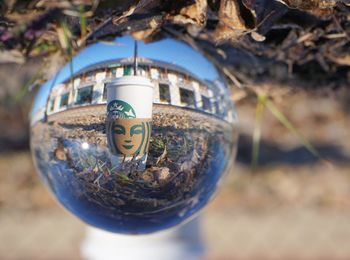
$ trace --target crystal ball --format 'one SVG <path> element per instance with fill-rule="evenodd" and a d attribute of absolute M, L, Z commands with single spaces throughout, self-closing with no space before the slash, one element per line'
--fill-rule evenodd
<path fill-rule="evenodd" d="M 185 43 L 170 38 L 148 43 L 137 41 L 129 36 L 122 36 L 109 43 L 97 43 L 89 46 L 79 53 L 50 80 L 41 86 L 35 99 L 31 115 L 31 149 L 37 170 L 41 178 L 57 200 L 69 211 L 85 222 L 96 227 L 116 233 L 135 234 L 151 233 L 172 227 L 192 218 L 207 204 L 217 190 L 219 182 L 232 166 L 237 146 L 237 117 L 227 84 L 218 69 L 203 55 Z"/>

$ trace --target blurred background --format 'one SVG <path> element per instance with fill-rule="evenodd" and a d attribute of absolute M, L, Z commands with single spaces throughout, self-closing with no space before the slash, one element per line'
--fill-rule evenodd
<path fill-rule="evenodd" d="M 275 106 L 292 122 L 293 126 L 313 144 L 322 157 L 317 157 L 308 151 L 303 144 L 303 139 L 293 131 L 288 129 L 266 108 L 261 111 L 261 128 L 256 122 L 257 99 L 251 99 L 245 90 L 232 87 L 232 97 L 236 102 L 239 118 L 240 138 L 236 163 L 229 175 L 222 183 L 222 187 L 216 197 L 202 213 L 201 218 L 202 235 L 207 249 L 205 259 L 350 259 L 350 138 L 349 93 L 346 88 L 309 90 L 304 88 L 276 86 L 264 82 L 259 88 L 267 93 L 273 88 Z M 25 90 L 33 75 L 40 69 L 34 60 L 24 65 L 0 64 L 0 229 L 0 259 L 80 259 L 80 245 L 86 230 L 85 225 L 57 204 L 41 182 L 35 171 L 29 149 L 29 127 L 28 116 L 36 88 L 27 94 Z M 252 170 L 252 139 L 254 132 L 261 134 L 258 165 L 255 171 Z"/>

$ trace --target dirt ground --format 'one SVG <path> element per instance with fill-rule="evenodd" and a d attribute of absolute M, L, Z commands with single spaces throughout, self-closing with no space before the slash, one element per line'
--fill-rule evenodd
<path fill-rule="evenodd" d="M 341 92 L 335 92 L 331 95 L 308 93 L 296 91 L 285 100 L 276 101 L 276 105 L 288 116 L 295 125 L 315 146 L 327 160 L 322 160 L 311 155 L 301 144 L 299 138 L 279 124 L 277 120 L 266 111 L 263 122 L 260 166 L 255 174 L 250 171 L 251 137 L 254 127 L 254 118 L 255 108 L 253 102 L 239 102 L 237 106 L 239 114 L 241 136 L 238 152 L 237 162 L 227 178 L 223 180 L 222 187 L 214 200 L 204 211 L 201 216 L 201 221 L 208 259 L 350 259 L 350 224 L 348 220 L 350 216 L 350 124 L 348 112 L 341 99 Z M 28 149 L 0 152 L 0 259 L 80 259 L 79 247 L 87 226 L 56 203 L 37 176 Z"/>

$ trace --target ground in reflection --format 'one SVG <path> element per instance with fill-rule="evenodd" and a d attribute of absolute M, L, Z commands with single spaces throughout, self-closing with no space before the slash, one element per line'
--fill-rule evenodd
<path fill-rule="evenodd" d="M 130 233 L 148 233 L 173 226 L 192 215 L 205 205 L 215 192 L 219 178 L 224 172 L 228 159 L 233 156 L 232 151 L 234 136 L 232 125 L 215 116 L 193 110 L 161 105 L 154 105 L 151 140 L 145 171 L 130 170 L 134 162 L 123 170 L 116 170 L 111 161 L 111 154 L 108 149 L 105 128 L 106 118 L 105 105 L 97 105 L 73 109 L 52 115 L 48 118 L 48 122 L 37 122 L 32 128 L 32 147 L 41 175 L 63 205 L 87 222 L 95 226 L 115 232 Z"/>

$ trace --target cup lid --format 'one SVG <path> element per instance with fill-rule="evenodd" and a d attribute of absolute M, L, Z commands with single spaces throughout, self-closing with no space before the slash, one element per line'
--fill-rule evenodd
<path fill-rule="evenodd" d="M 140 86 L 151 87 L 153 88 L 153 85 L 150 79 L 146 77 L 142 76 L 138 76 L 131 75 L 127 76 L 123 76 L 115 79 L 108 83 L 107 87 L 112 87 L 120 85 L 136 85 Z"/>

